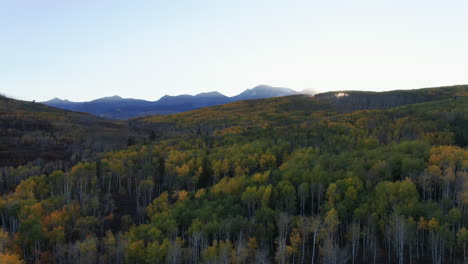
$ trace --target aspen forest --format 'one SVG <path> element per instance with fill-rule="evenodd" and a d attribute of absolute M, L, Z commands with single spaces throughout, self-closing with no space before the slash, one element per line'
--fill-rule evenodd
<path fill-rule="evenodd" d="M 314 96 L 300 95 L 241 101 L 169 115 L 153 115 L 123 120 L 113 120 L 5 97 L 0 99 L 0 263 L 71 264 L 235 263 L 326 264 L 351 263 L 439 264 L 468 263 L 468 86 L 456 86 L 384 92 L 347 91 L 322 93 Z"/>

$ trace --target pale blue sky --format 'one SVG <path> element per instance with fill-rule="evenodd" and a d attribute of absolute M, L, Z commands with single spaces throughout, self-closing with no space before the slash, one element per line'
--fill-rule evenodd
<path fill-rule="evenodd" d="M 80 101 L 111 95 L 156 100 L 166 94 L 192 94 L 216 90 L 228 95 L 233 95 L 259 84 L 288 87 L 299 91 L 308 88 L 320 91 L 348 89 L 371 90 L 404 89 L 468 83 L 468 0 L 364 0 L 342 1 L 332 0 L 288 1 L 222 0 L 163 1 L 71 0 L 0 0 L 0 92 L 20 99 L 41 101 L 56 97 Z"/>

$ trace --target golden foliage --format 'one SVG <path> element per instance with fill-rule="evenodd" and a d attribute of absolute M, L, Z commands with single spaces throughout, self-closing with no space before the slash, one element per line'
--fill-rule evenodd
<path fill-rule="evenodd" d="M 21 260 L 19 256 L 15 254 L 9 253 L 8 252 L 4 253 L 0 252 L 0 263 L 3 264 L 23 264 L 24 262 L 25 261 Z"/>

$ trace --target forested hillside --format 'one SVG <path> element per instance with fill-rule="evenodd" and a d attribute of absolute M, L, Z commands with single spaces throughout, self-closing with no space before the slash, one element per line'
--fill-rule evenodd
<path fill-rule="evenodd" d="M 129 127 L 127 122 L 115 122 L 87 114 L 68 111 L 42 105 L 35 103 L 15 100 L 0 96 L 0 163 L 2 179 L 0 186 L 0 191 L 3 191 L 4 186 L 9 184 L 10 175 L 8 167 L 14 167 L 22 165 L 36 166 L 48 174 L 56 169 L 66 170 L 80 161 L 91 161 L 95 159 L 97 154 L 121 149 L 142 140 L 141 133 Z M 16 184 L 30 174 L 24 173 L 21 177 L 12 181 Z"/>
<path fill-rule="evenodd" d="M 450 87 L 378 93 L 344 91 L 327 93 L 312 97 L 299 95 L 259 100 L 242 101 L 168 116 L 150 116 L 131 120 L 127 123 L 116 123 L 88 116 L 93 122 L 77 124 L 69 120 L 82 114 L 41 107 L 39 119 L 37 104 L 27 103 L 12 111 L 8 99 L 1 99 L 2 122 L 15 125 L 2 125 L 2 142 L 9 142 L 23 135 L 42 133 L 54 139 L 34 156 L 39 156 L 61 142 L 65 135 L 81 127 L 84 134 L 71 134 L 70 141 L 86 138 L 96 144 L 109 141 L 116 142 L 85 157 L 69 151 L 76 161 L 70 168 L 53 166 L 45 157 L 41 163 L 5 163 L 11 167 L 2 167 L 2 195 L 0 201 L 0 264 L 8 259 L 15 263 L 315 263 L 467 263 L 468 251 L 468 86 Z M 28 149 L 29 145 L 23 144 L 16 148 L 8 147 L 6 153 Z M 49 125 L 36 125 L 35 120 L 45 120 Z M 103 138 L 87 137 L 104 131 Z M 41 146 L 33 137 L 31 147 Z M 89 148 L 77 144 L 80 153 Z"/>

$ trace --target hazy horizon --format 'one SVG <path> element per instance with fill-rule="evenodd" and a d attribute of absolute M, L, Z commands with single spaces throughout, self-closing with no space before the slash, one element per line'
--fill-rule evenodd
<path fill-rule="evenodd" d="M 26 0 L 1 3 L 0 22 L 5 26 L 0 28 L 0 92 L 18 99 L 44 101 L 57 97 L 78 102 L 116 95 L 123 97 L 154 101 L 165 95 L 193 94 L 216 91 L 230 97 L 260 84 L 290 88 L 297 91 L 313 89 L 319 92 L 339 90 L 364 90 L 381 91 L 433 87 L 468 83 L 468 36 L 465 29 L 468 24 L 468 2 L 456 0 L 443 1 L 374 1 L 368 0 L 350 1 L 187 1 L 166 3 L 161 1 L 91 1 L 69 2 L 49 0 L 41 1 Z"/>
<path fill-rule="evenodd" d="M 277 87 L 266 84 L 260 84 L 253 87 L 247 88 L 239 93 L 232 95 L 227 95 L 221 92 L 217 91 L 203 91 L 197 92 L 193 94 L 184 93 L 180 94 L 166 94 L 158 98 L 151 100 L 143 98 L 129 97 L 125 97 L 117 94 L 111 95 L 107 95 L 102 97 L 98 97 L 83 101 L 77 101 L 71 100 L 67 98 L 54 97 L 41 101 L 37 102 L 46 102 L 54 99 L 67 100 L 71 102 L 75 102 L 79 103 L 91 101 L 108 97 L 116 97 L 114 96 L 120 97 L 124 99 L 133 99 L 151 101 L 156 101 L 160 99 L 165 96 L 179 96 L 184 95 L 195 96 L 203 93 L 218 92 L 228 97 L 232 97 L 238 95 L 243 92 L 249 89 L 255 88 L 255 87 L 264 85 L 273 87 L 274 88 L 287 88 L 293 90 L 299 94 L 305 91 L 308 93 L 311 91 L 315 94 L 320 93 L 335 91 L 342 91 L 338 89 L 323 91 L 317 91 L 313 89 L 309 89 L 299 90 L 288 87 Z M 441 86 L 412 88 L 402 89 L 375 90 L 364 90 L 348 89 L 345 91 L 366 91 L 385 92 L 397 90 L 403 90 L 422 89 L 429 88 L 446 87 L 462 85 L 467 85 L 465 84 L 451 84 L 449 85 L 445 85 Z M 12 96 L 13 99 L 17 99 L 22 100 L 21 98 L 16 98 Z M 4 94 L 8 97 L 10 95 Z"/>

